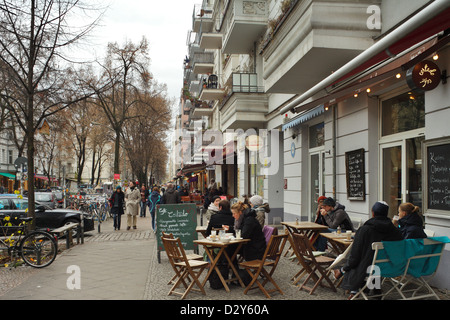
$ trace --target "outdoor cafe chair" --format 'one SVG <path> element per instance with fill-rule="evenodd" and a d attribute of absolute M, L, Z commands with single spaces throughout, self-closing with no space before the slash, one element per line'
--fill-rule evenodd
<path fill-rule="evenodd" d="M 422 239 L 406 239 L 398 241 L 373 242 L 372 247 L 374 254 L 373 260 L 368 273 L 369 275 L 367 282 L 351 299 L 353 300 L 360 296 L 367 300 L 370 298 L 378 298 L 385 299 L 390 294 L 395 293 L 403 300 L 412 300 L 428 298 L 434 298 L 439 301 L 440 298 L 428 283 L 436 273 L 441 259 L 445 244 L 450 242 L 449 237 L 434 237 Z M 383 289 L 379 295 L 367 296 L 364 291 L 369 288 L 381 289 L 381 278 L 386 282 L 393 286 L 388 290 Z"/>
<path fill-rule="evenodd" d="M 178 278 L 181 273 L 181 271 L 184 267 L 180 265 L 176 265 L 175 262 L 180 262 L 178 261 L 174 261 L 170 259 L 169 260 L 175 272 L 175 274 L 172 278 L 168 283 L 169 284 L 173 284 L 176 279 Z M 203 256 L 194 253 L 192 254 L 186 254 L 187 259 L 190 260 L 194 260 L 203 261 Z M 162 239 L 174 239 L 174 237 L 172 233 L 168 234 L 169 233 L 162 232 Z M 190 280 L 189 277 L 188 280 Z M 164 241 L 163 244 L 164 246 Z"/>
<path fill-rule="evenodd" d="M 163 244 L 165 248 L 168 257 L 176 268 L 174 268 L 177 278 L 177 280 L 170 290 L 168 295 L 176 294 L 181 295 L 181 299 L 184 299 L 191 290 L 200 292 L 204 295 L 207 295 L 199 279 L 200 276 L 208 265 L 208 261 L 188 260 L 183 246 L 181 242 L 180 238 L 170 239 L 162 237 Z M 181 284 L 184 286 L 185 290 L 184 292 L 175 291 Z M 198 288 L 194 288 L 195 284 Z"/>
<path fill-rule="evenodd" d="M 262 260 L 256 259 L 258 260 L 247 261 L 240 263 L 241 267 L 245 268 L 252 278 L 252 279 L 245 289 L 243 294 L 247 294 L 249 290 L 259 288 L 267 298 L 271 298 L 270 293 L 278 291 L 279 293 L 284 294 L 283 292 L 274 280 L 272 276 L 278 264 L 280 258 L 285 246 L 289 234 L 284 234 L 282 235 L 273 235 L 270 240 L 267 246 L 264 254 Z M 266 290 L 265 285 L 269 282 L 271 282 L 275 288 L 271 290 Z M 262 284 L 258 279 L 261 275 L 263 279 Z M 269 271 L 265 268 L 270 269 Z"/>
<path fill-rule="evenodd" d="M 311 244 L 309 240 L 305 235 L 299 234 L 293 234 L 293 244 L 295 247 L 296 254 L 302 265 L 303 269 L 298 273 L 299 277 L 296 282 L 302 277 L 307 274 L 307 276 L 303 283 L 299 285 L 299 290 L 307 290 L 311 296 L 320 284 L 321 286 L 324 279 L 329 285 L 330 289 L 336 292 L 336 287 L 329 277 L 328 266 L 332 264 L 335 259 L 321 255 L 317 256 L 315 255 Z M 311 280 L 315 283 L 312 287 L 307 286 L 307 282 Z"/>
<path fill-rule="evenodd" d="M 191 201 L 191 200 L 190 196 L 181 196 L 181 199 L 182 203 L 190 203 Z"/>

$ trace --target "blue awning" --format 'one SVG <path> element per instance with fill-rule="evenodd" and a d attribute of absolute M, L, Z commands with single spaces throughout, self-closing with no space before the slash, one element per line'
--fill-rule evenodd
<path fill-rule="evenodd" d="M 284 131 L 290 128 L 292 128 L 303 123 L 312 119 L 324 113 L 325 109 L 323 104 L 311 110 L 305 112 L 296 117 L 286 124 L 282 126 L 282 130 Z"/>

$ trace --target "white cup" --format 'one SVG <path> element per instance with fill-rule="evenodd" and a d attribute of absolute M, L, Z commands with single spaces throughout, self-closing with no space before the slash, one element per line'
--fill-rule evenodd
<path fill-rule="evenodd" d="M 242 230 L 238 229 L 236 231 L 236 239 L 241 239 L 241 231 Z"/>
<path fill-rule="evenodd" d="M 350 242 L 351 239 L 352 231 L 346 231 L 346 236 L 348 241 L 349 240 Z"/>

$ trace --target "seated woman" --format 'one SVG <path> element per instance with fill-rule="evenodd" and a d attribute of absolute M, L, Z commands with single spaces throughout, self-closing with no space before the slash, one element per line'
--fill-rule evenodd
<path fill-rule="evenodd" d="M 409 239 L 428 238 L 423 229 L 423 219 L 419 216 L 419 212 L 420 208 L 417 206 L 415 206 L 411 203 L 401 203 L 398 209 L 399 216 L 399 220 L 393 220 L 394 225 L 400 228 L 400 230 L 404 239 Z"/>
<path fill-rule="evenodd" d="M 243 203 L 242 202 L 238 202 L 231 207 L 231 209 L 233 216 L 237 223 L 239 229 L 241 229 L 241 237 L 245 239 L 250 239 L 250 242 L 243 246 L 243 251 L 242 253 L 245 260 L 249 261 L 262 258 L 266 249 L 266 241 L 260 224 L 256 218 L 256 212 Z"/>
<path fill-rule="evenodd" d="M 218 205 L 219 211 L 211 216 L 210 220 L 205 233 L 208 237 L 210 235 L 213 228 L 216 229 L 224 228 L 227 232 L 234 233 L 234 226 L 235 220 L 230 209 L 230 204 L 228 200 L 219 200 Z"/>

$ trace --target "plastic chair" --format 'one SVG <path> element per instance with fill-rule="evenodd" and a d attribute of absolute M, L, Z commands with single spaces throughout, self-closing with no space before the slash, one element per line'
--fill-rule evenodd
<path fill-rule="evenodd" d="M 278 291 L 280 294 L 284 294 L 272 277 L 274 272 L 275 271 L 284 248 L 288 235 L 284 234 L 285 235 L 273 235 L 270 240 L 262 259 L 253 260 L 240 263 L 240 264 L 250 275 L 252 279 L 244 291 L 244 294 L 247 294 L 249 290 L 259 288 L 267 298 L 271 298 L 270 293 Z M 271 290 L 266 290 L 265 285 L 269 282 L 271 282 L 275 288 Z M 258 279 L 261 275 L 265 280 L 261 283 Z M 267 271 L 266 268 L 270 268 L 270 271 Z"/>

